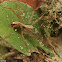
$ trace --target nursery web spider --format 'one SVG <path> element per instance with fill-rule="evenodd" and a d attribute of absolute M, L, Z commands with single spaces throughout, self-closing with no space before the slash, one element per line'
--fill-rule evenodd
<path fill-rule="evenodd" d="M 12 11 L 19 18 L 20 22 L 16 21 L 11 23 L 11 26 L 13 26 L 12 29 L 8 35 L 8 37 L 11 34 L 12 31 L 15 27 L 20 27 L 22 29 L 21 34 L 24 42 L 27 48 L 27 46 L 24 39 L 24 36 L 23 36 L 24 32 L 25 32 L 31 36 L 35 38 L 54 51 L 56 53 L 56 55 L 58 55 L 60 57 L 56 52 L 55 49 L 49 43 L 47 43 L 45 41 L 38 37 L 38 36 L 37 37 L 35 33 L 32 32 L 34 24 L 35 25 L 41 18 L 47 18 L 47 19 L 50 19 L 50 18 L 55 18 L 55 17 L 50 17 L 50 16 L 42 16 L 37 19 L 34 21 L 35 22 L 30 25 L 30 22 L 31 22 L 33 15 L 36 10 L 38 10 L 38 8 L 40 8 L 41 5 L 42 5 L 43 3 L 46 3 L 46 2 L 44 2 L 38 6 L 36 9 L 34 9 L 34 11 L 32 12 L 31 16 L 28 22 L 28 25 L 21 23 L 21 18 L 23 19 L 23 17 L 21 15 L 20 9 L 17 3 L 16 3 L 16 0 L 15 3 L 17 5 L 17 8 L 18 8 L 19 12 L 20 13 L 20 16 L 14 12 L 12 8 L 4 7 L 2 5 L 0 5 L 1 7 L 6 8 Z M 21 17 L 20 16 L 21 16 Z M 28 48 L 27 49 L 28 49 Z"/>

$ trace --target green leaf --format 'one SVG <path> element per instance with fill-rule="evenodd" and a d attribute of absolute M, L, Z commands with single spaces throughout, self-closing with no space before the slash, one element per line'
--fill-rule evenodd
<path fill-rule="evenodd" d="M 41 47 L 46 48 L 44 46 L 42 46 L 40 44 L 38 40 L 32 37 L 29 35 L 28 34 L 24 34 L 24 40 L 25 40 L 25 43 L 24 42 L 21 34 L 21 29 L 20 32 L 15 31 L 15 29 L 12 30 L 12 27 L 11 24 L 12 22 L 14 22 L 14 21 L 19 21 L 19 22 L 23 23 L 24 20 L 24 24 L 28 24 L 28 22 L 31 16 L 31 14 L 33 12 L 34 9 L 31 7 L 21 2 L 17 2 L 15 3 L 14 1 L 6 1 L 0 4 L 0 35 L 2 38 L 5 39 L 8 43 L 21 52 L 27 55 L 30 55 L 31 52 L 33 51 L 37 51 L 37 46 L 41 46 Z M 33 17 L 30 23 L 30 24 L 33 23 L 33 21 L 35 21 L 39 16 L 38 15 L 37 12 L 34 13 Z M 20 16 L 20 14 L 17 6 L 18 5 L 20 7 L 21 16 Z M 19 15 L 19 17 L 21 18 L 21 20 L 15 15 L 14 12 Z M 34 26 L 36 28 L 39 30 L 39 27 L 38 27 L 39 24 Z M 20 17 L 23 16 L 23 19 Z M 7 38 L 4 37 L 8 36 Z M 11 8 L 11 9 L 8 9 L 8 8 Z M 8 36 L 9 33 L 10 35 Z M 11 9 L 13 10 L 11 11 Z M 27 44 L 25 45 L 25 43 Z M 4 8 L 7 7 L 7 8 Z M 51 52 L 51 49 L 50 52 Z M 17 5 L 16 4 L 17 3 Z M 1 6 L 1 5 L 3 5 Z M 13 11 L 15 11 L 13 12 Z M 10 33 L 10 32 L 12 32 Z M 26 46 L 27 45 L 27 47 Z M 11 31 L 12 30 L 12 31 Z M 46 49 L 47 49 L 47 48 Z"/>
<path fill-rule="evenodd" d="M 0 35 L 2 38 L 6 39 L 6 41 L 8 41 L 8 43 L 10 43 L 12 46 L 23 53 L 27 55 L 29 55 L 30 52 L 32 51 L 30 51 L 31 49 L 36 49 L 34 46 L 37 46 L 40 45 L 38 40 L 35 39 L 33 39 L 29 41 L 27 38 L 24 37 L 26 43 L 28 48 L 28 51 L 27 50 L 26 46 L 21 35 L 21 30 L 20 33 L 17 32 L 15 32 L 15 30 L 13 30 L 12 32 L 10 33 L 11 30 L 12 29 L 11 23 L 15 21 L 20 21 L 19 18 L 10 9 L 4 8 L 3 7 L 9 7 L 9 8 L 12 8 L 14 12 L 16 12 L 20 17 L 19 10 L 18 10 L 17 6 L 14 1 L 13 1 L 10 2 L 10 1 L 5 1 L 5 2 L 3 2 L 1 5 L 3 5 L 3 7 L 2 6 L 0 6 L 0 28 L 2 28 L 0 29 Z M 33 8 L 30 7 L 31 7 L 23 3 L 17 2 L 17 4 L 19 5 L 21 12 L 22 15 L 23 17 L 24 23 L 27 24 L 30 18 L 32 11 L 33 11 Z M 33 17 L 38 18 L 38 16 L 37 13 L 35 12 L 35 16 Z M 25 35 L 26 37 L 28 37 L 29 35 Z M 5 38 L 6 36 L 8 36 L 8 38 Z M 9 33 L 11 34 L 8 36 Z M 30 37 L 30 39 L 32 38 Z M 33 20 L 32 20 L 33 21 Z M 29 52 L 29 53 L 28 52 Z"/>

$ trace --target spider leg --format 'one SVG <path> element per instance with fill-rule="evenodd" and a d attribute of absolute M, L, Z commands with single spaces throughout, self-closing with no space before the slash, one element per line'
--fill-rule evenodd
<path fill-rule="evenodd" d="M 41 5 L 45 3 L 49 3 L 47 2 L 43 2 L 40 4 L 39 5 L 36 9 L 35 8 L 31 15 L 30 19 L 29 19 L 28 23 L 29 25 L 31 21 L 35 11 L 38 10 L 38 7 L 39 9 Z"/>
<path fill-rule="evenodd" d="M 18 14 L 15 13 L 13 9 L 8 7 L 4 7 L 1 5 L 0 4 L 1 7 L 6 8 L 12 11 L 19 19 L 21 22 L 21 19 Z"/>
<path fill-rule="evenodd" d="M 27 50 L 28 52 L 28 47 L 27 46 L 23 35 L 24 33 L 22 30 L 21 33 L 25 46 L 26 45 Z"/>
<path fill-rule="evenodd" d="M 42 16 L 40 17 L 34 21 L 35 22 L 31 24 L 34 25 L 39 21 L 39 20 L 43 18 L 51 19 L 54 18 L 52 19 L 56 18 L 52 16 Z"/>
<path fill-rule="evenodd" d="M 8 34 L 8 35 L 4 37 L 7 38 L 8 38 L 15 27 L 20 26 L 18 25 L 14 25 L 11 30 Z"/>
<path fill-rule="evenodd" d="M 19 6 L 15 0 L 15 4 L 16 4 L 19 11 L 19 13 L 21 17 L 22 22 L 24 23 L 22 14 L 21 13 L 20 7 Z M 21 22 L 21 21 L 20 20 L 20 22 Z"/>

